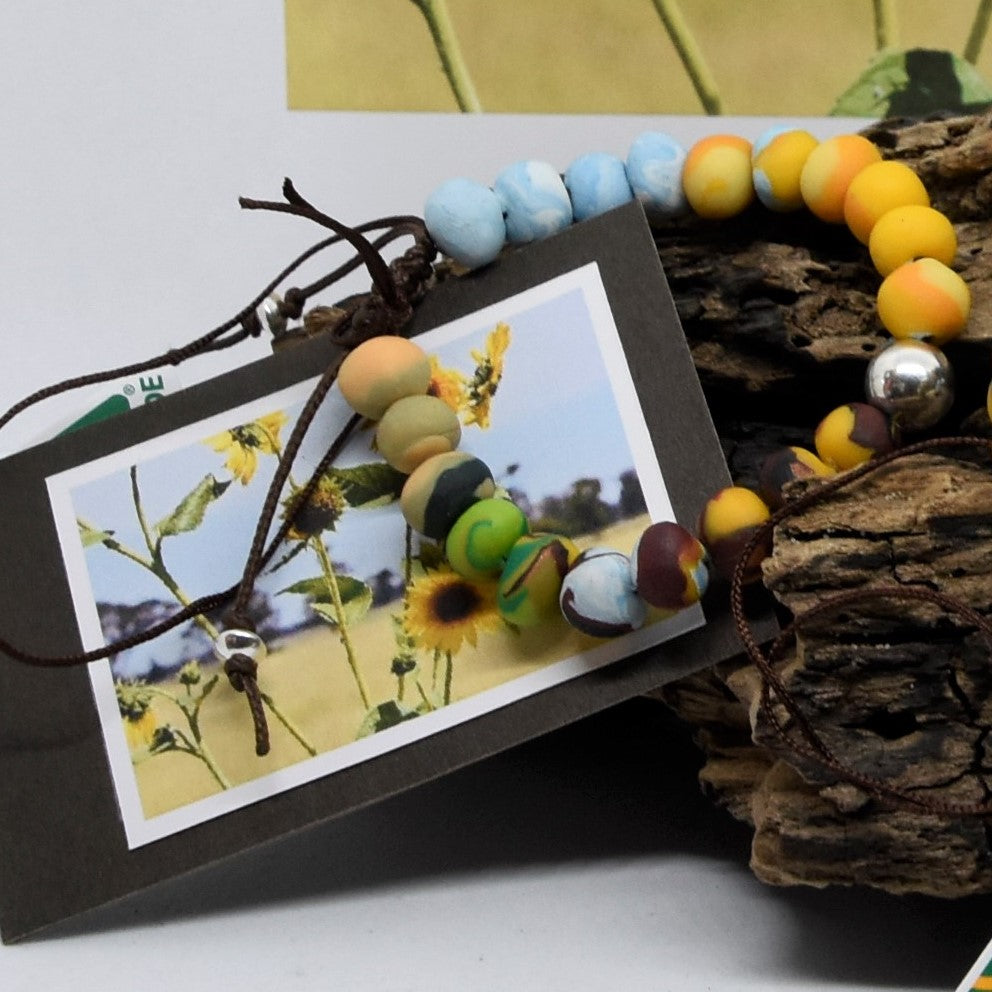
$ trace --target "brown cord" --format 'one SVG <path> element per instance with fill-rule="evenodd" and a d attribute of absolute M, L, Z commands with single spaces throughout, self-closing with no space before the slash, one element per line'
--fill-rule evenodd
<path fill-rule="evenodd" d="M 307 299 L 364 264 L 373 278 L 372 292 L 350 299 L 347 317 L 329 336 L 344 352 L 376 334 L 401 332 L 433 274 L 432 262 L 437 252 L 420 218 L 406 216 L 388 217 L 351 228 L 322 213 L 305 201 L 287 178 L 283 186 L 287 204 L 241 199 L 243 208 L 283 211 L 309 219 L 336 233 L 312 246 L 291 262 L 250 303 L 229 320 L 186 345 L 142 362 L 58 382 L 21 400 L 0 417 L 0 428 L 31 406 L 59 393 L 182 362 L 205 352 L 220 350 L 262 333 L 257 308 L 298 267 L 325 248 L 347 240 L 359 254 L 310 286 L 288 290 L 279 308 L 284 316 L 300 317 Z M 336 378 L 343 354 L 325 371 L 308 398 L 284 448 L 261 509 L 241 579 L 235 587 L 199 598 L 156 625 L 95 650 L 62 655 L 41 655 L 22 649 L 0 637 L 0 651 L 19 662 L 36 667 L 72 667 L 103 659 L 153 639 L 196 616 L 232 602 L 227 618 L 230 626 L 255 632 L 247 608 L 259 574 L 269 563 L 324 474 L 338 456 L 361 418 L 354 414 L 328 448 L 271 540 L 265 541 L 278 508 L 280 494 L 309 427 Z M 233 689 L 246 695 L 253 723 L 257 755 L 265 755 L 270 745 L 263 698 L 257 683 L 257 662 L 238 652 L 225 662 L 224 670 Z M 414 245 L 387 265 L 378 250 L 403 235 L 414 235 Z M 388 229 L 370 243 L 364 232 Z"/>
<path fill-rule="evenodd" d="M 751 630 L 743 605 L 746 570 L 750 557 L 757 547 L 768 540 L 775 527 L 784 520 L 899 459 L 921 453 L 964 447 L 991 448 L 990 439 L 973 436 L 961 436 L 925 440 L 883 455 L 842 475 L 828 479 L 782 507 L 752 533 L 737 562 L 731 581 L 731 611 L 746 653 L 758 671 L 761 681 L 760 709 L 788 752 L 815 762 L 832 772 L 840 779 L 856 786 L 873 798 L 940 816 L 992 816 L 992 802 L 974 803 L 952 803 L 921 796 L 859 771 L 836 756 L 818 734 L 772 665 L 782 657 L 787 646 L 803 624 L 844 607 L 882 599 L 929 602 L 961 617 L 983 633 L 992 645 L 992 622 L 958 599 L 924 587 L 883 586 L 849 591 L 831 596 L 794 617 L 771 644 L 767 656 L 760 648 Z M 785 708 L 792 720 L 791 726 L 782 721 L 773 706 L 773 697 Z"/>

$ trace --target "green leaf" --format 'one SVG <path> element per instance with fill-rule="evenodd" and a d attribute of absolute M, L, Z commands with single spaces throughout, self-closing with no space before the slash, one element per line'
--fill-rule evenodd
<path fill-rule="evenodd" d="M 287 593 L 304 595 L 310 598 L 310 606 L 320 617 L 333 626 L 337 626 L 337 618 L 327 581 L 322 575 L 311 578 L 300 580 L 281 590 L 277 594 Z M 371 588 L 365 583 L 348 575 L 338 575 L 337 580 L 345 621 L 349 625 L 361 619 L 371 607 L 373 595 Z"/>
<path fill-rule="evenodd" d="M 370 709 L 363 720 L 357 732 L 356 739 L 366 737 L 420 716 L 419 711 L 395 700 L 389 700 Z"/>
<path fill-rule="evenodd" d="M 99 529 L 88 523 L 82 520 L 77 518 L 77 524 L 82 545 L 85 548 L 105 543 L 113 538 L 114 532 Z"/>
<path fill-rule="evenodd" d="M 197 529 L 203 521 L 205 513 L 210 504 L 222 496 L 232 481 L 218 481 L 213 474 L 207 474 L 194 489 L 185 496 L 171 513 L 156 525 L 156 530 L 160 537 L 174 536 Z"/>
<path fill-rule="evenodd" d="M 837 116 L 859 116 L 881 118 L 892 116 L 920 116 L 939 111 L 975 112 L 992 103 L 992 88 L 970 63 L 947 51 L 924 49 L 912 49 L 904 51 L 884 50 L 876 56 L 862 75 L 840 96 L 830 114 Z"/>
<path fill-rule="evenodd" d="M 335 482 L 346 500 L 351 507 L 370 509 L 390 504 L 398 499 L 407 477 L 392 467 L 384 463 L 371 463 L 345 468 L 331 468 L 325 475 Z"/>

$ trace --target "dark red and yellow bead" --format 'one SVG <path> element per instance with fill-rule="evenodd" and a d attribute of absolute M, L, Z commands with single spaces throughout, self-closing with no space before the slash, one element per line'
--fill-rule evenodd
<path fill-rule="evenodd" d="M 703 596 L 709 580 L 705 549 L 701 542 L 688 531 L 676 523 L 666 521 L 651 524 L 639 538 L 631 554 L 633 581 L 639 596 L 652 606 L 668 614 L 672 614 L 699 601 Z"/>
<path fill-rule="evenodd" d="M 722 489 L 706 503 L 700 518 L 699 536 L 717 573 L 727 579 L 731 578 L 745 547 L 754 534 L 770 517 L 770 510 L 757 494 L 747 488 L 733 486 Z M 761 575 L 761 563 L 770 551 L 771 535 L 755 548 L 748 558 L 744 576 L 746 582 L 756 581 Z"/>
<path fill-rule="evenodd" d="M 787 484 L 800 479 L 814 477 L 828 477 L 835 474 L 835 470 L 810 451 L 799 446 L 790 446 L 773 452 L 764 460 L 759 473 L 759 494 L 771 509 L 777 509 L 786 503 L 782 491 Z"/>
<path fill-rule="evenodd" d="M 832 410 L 818 425 L 815 432 L 815 448 L 821 459 L 828 465 L 837 470 L 850 469 L 892 449 L 893 445 L 888 417 L 875 407 L 864 403 L 850 403 Z"/>

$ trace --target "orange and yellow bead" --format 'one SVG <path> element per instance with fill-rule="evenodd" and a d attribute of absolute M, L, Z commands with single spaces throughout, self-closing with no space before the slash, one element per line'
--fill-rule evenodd
<path fill-rule="evenodd" d="M 726 219 L 743 211 L 755 198 L 751 160 L 751 143 L 745 139 L 734 135 L 715 135 L 698 141 L 688 153 L 683 169 L 682 184 L 689 205 L 697 215 L 709 219 Z"/>

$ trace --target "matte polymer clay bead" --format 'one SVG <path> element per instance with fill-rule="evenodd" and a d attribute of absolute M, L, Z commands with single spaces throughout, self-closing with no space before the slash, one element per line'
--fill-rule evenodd
<path fill-rule="evenodd" d="M 384 334 L 365 341 L 348 354 L 342 363 L 337 376 L 338 387 L 346 400 L 355 411 L 363 416 L 376 420 L 381 418 L 391 404 L 403 397 L 427 393 L 431 375 L 430 361 L 424 350 L 408 339 Z"/>
<path fill-rule="evenodd" d="M 690 206 L 699 216 L 709 219 L 725 219 L 742 212 L 755 198 L 752 176 L 751 157 L 752 146 L 746 139 L 733 135 L 713 135 L 698 142 L 690 149 L 683 170 L 683 187 Z"/>
<path fill-rule="evenodd" d="M 444 540 L 460 515 L 478 500 L 494 496 L 495 486 L 491 471 L 480 459 L 461 451 L 436 455 L 419 465 L 408 478 L 401 492 L 400 505 L 404 517 L 413 530 L 437 541 Z"/>
<path fill-rule="evenodd" d="M 505 219 L 507 237 L 511 243 L 521 244 L 549 237 L 568 227 L 573 221 L 573 212 L 567 189 L 557 171 L 548 163 L 537 161 L 521 161 L 508 167 L 500 173 L 492 187 L 499 200 Z"/>
<path fill-rule="evenodd" d="M 699 535 L 708 552 L 717 573 L 727 579 L 731 578 L 745 546 L 755 532 L 770 516 L 770 510 L 757 494 L 743 487 L 731 486 L 718 491 L 706 504 L 700 518 Z M 755 547 L 745 567 L 744 582 L 753 582 L 761 577 L 761 563 L 770 551 L 770 535 L 767 541 Z"/>
<path fill-rule="evenodd" d="M 770 508 L 777 509 L 786 503 L 782 491 L 786 484 L 800 479 L 814 477 L 828 477 L 836 474 L 834 470 L 811 451 L 797 446 L 790 446 L 773 452 L 764 460 L 759 472 L 759 493 Z"/>
<path fill-rule="evenodd" d="M 509 499 L 488 498 L 477 501 L 460 515 L 448 534 L 445 544 L 446 558 L 455 572 L 470 580 L 482 580 L 502 571 L 509 553 L 514 544 L 529 532 L 529 524 L 523 511 Z"/>
<path fill-rule="evenodd" d="M 596 152 L 581 156 L 571 163 L 564 175 L 564 183 L 570 197 L 575 221 L 580 221 L 599 215 L 631 201 L 634 195 L 627 178 L 624 163 L 616 156 L 605 153 Z"/>
<path fill-rule="evenodd" d="M 688 205 L 682 185 L 682 176 L 686 155 L 685 149 L 669 135 L 658 132 L 644 132 L 636 138 L 630 147 L 626 161 L 627 178 L 636 198 L 642 205 L 649 220 L 656 222 L 685 213 Z"/>
<path fill-rule="evenodd" d="M 884 413 L 873 406 L 863 403 L 851 403 L 839 407 L 827 414 L 816 428 L 814 439 L 816 450 L 822 460 L 835 469 L 846 470 L 868 461 L 874 457 L 892 450 L 893 444 L 888 420 Z"/>
<path fill-rule="evenodd" d="M 497 607 L 504 619 L 518 627 L 530 627 L 538 625 L 559 611 L 559 597 L 564 577 L 579 553 L 573 542 L 567 538 L 553 534 L 537 533 L 519 538 L 511 549 L 499 581 L 497 595 Z"/>
<path fill-rule="evenodd" d="M 891 209 L 911 205 L 930 207 L 929 193 L 916 173 L 903 163 L 894 161 L 880 161 L 867 166 L 853 178 L 845 195 L 844 206 L 844 219 L 855 238 L 868 246 L 872 230 L 881 217 Z"/>
<path fill-rule="evenodd" d="M 404 474 L 409 474 L 430 457 L 455 450 L 458 446 L 461 435 L 461 427 L 456 413 L 442 399 L 427 394 L 404 397 L 391 404 L 380 420 L 376 433 L 376 447 L 388 464 Z"/>
<path fill-rule="evenodd" d="M 806 161 L 819 142 L 809 131 L 779 127 L 770 129 L 759 137 L 752 150 L 752 179 L 757 197 L 764 206 L 774 211 L 783 212 L 798 210 L 804 206 L 800 185 L 800 177 Z"/>
<path fill-rule="evenodd" d="M 638 595 L 650 605 L 670 615 L 701 600 L 708 584 L 705 547 L 692 534 L 676 523 L 667 521 L 651 524 L 637 541 L 631 555 L 632 575 Z"/>
<path fill-rule="evenodd" d="M 904 264 L 888 275 L 883 281 L 877 296 L 878 314 L 883 324 L 893 337 L 921 339 L 939 347 L 958 336 L 966 326 L 970 310 L 970 291 L 962 278 L 947 266 L 933 258 L 922 258 Z"/>
<path fill-rule="evenodd" d="M 881 161 L 881 154 L 874 144 L 861 135 L 838 135 L 820 143 L 808 156 L 800 177 L 800 187 L 804 202 L 814 215 L 829 223 L 842 223 L 844 219 L 844 200 L 851 182 L 860 171 L 869 165 Z"/>
<path fill-rule="evenodd" d="M 604 638 L 622 635 L 642 627 L 646 617 L 646 606 L 635 590 L 630 561 L 627 556 L 613 549 L 596 547 L 582 552 L 564 577 L 561 588 L 559 600 L 563 616 L 570 625 L 591 636 Z"/>
<path fill-rule="evenodd" d="M 445 254 L 468 268 L 476 268 L 488 264 L 498 256 L 506 240 L 506 227 L 500 202 L 494 191 L 474 181 L 462 178 L 455 178 L 444 183 L 427 198 L 424 211 L 424 221 L 430 236 Z"/>
<path fill-rule="evenodd" d="M 883 214 L 872 229 L 868 244 L 873 263 L 880 274 L 885 277 L 903 264 L 918 258 L 927 257 L 933 258 L 948 266 L 953 262 L 957 251 L 957 237 L 953 226 L 947 217 L 931 207 L 916 205 L 908 205 L 894 208 Z"/>

